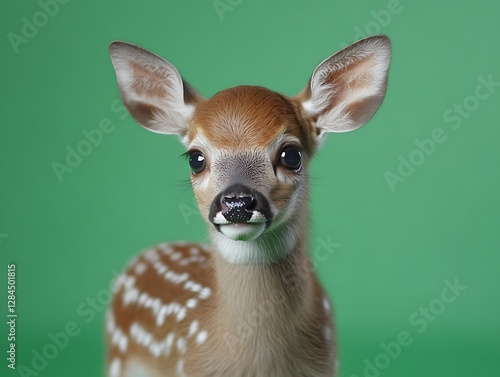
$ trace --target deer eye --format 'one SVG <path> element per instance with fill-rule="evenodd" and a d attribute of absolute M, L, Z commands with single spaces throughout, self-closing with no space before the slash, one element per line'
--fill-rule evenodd
<path fill-rule="evenodd" d="M 284 148 L 280 154 L 280 163 L 285 167 L 290 170 L 299 171 L 301 167 L 302 163 L 302 154 L 300 150 L 296 147 L 289 146 Z"/>
<path fill-rule="evenodd" d="M 193 173 L 196 174 L 200 173 L 205 170 L 206 166 L 206 160 L 204 154 L 199 151 L 193 151 L 189 153 L 189 164 Z"/>

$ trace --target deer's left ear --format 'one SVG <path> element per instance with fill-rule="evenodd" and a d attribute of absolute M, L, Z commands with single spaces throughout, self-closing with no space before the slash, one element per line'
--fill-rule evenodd
<path fill-rule="evenodd" d="M 345 48 L 322 62 L 315 70 L 308 85 L 297 97 L 301 102 L 305 113 L 313 122 L 317 128 L 317 133 L 320 138 L 329 132 L 347 132 L 358 128 L 365 124 L 374 114 L 382 102 L 386 92 L 387 78 L 391 52 L 390 40 L 385 36 L 379 35 L 363 39 Z"/>

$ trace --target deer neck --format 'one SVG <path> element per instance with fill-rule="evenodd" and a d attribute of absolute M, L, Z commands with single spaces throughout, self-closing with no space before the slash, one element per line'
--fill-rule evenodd
<path fill-rule="evenodd" d="M 249 241 L 234 241 L 235 243 L 213 243 L 220 247 L 233 247 L 233 250 L 215 251 L 216 301 L 214 317 L 216 327 L 227 343 L 235 347 L 251 344 L 258 348 L 260 343 L 268 346 L 274 342 L 286 343 L 288 338 L 295 333 L 290 326 L 303 326 L 311 312 L 315 281 L 310 267 L 306 245 L 307 215 L 305 210 L 300 212 L 305 214 L 299 219 L 295 218 L 293 223 L 263 235 L 268 237 L 253 242 L 250 246 Z M 223 256 L 228 252 L 237 253 L 255 253 L 255 263 L 234 263 Z M 251 246 L 252 250 L 244 249 Z M 238 244 L 243 249 L 238 250 Z"/>

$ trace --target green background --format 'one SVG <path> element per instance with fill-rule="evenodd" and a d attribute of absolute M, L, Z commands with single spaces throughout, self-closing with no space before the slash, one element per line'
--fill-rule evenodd
<path fill-rule="evenodd" d="M 300 92 L 318 63 L 341 47 L 367 34 L 384 33 L 392 39 L 393 51 L 388 90 L 383 106 L 367 126 L 358 131 L 330 136 L 312 164 L 311 250 L 318 250 L 326 240 L 340 245 L 318 263 L 318 272 L 336 307 L 342 376 L 499 376 L 500 327 L 499 120 L 500 87 L 480 88 L 480 99 L 475 95 L 482 78 L 500 82 L 500 4 L 493 1 L 338 1 L 232 0 L 231 9 L 219 16 L 212 1 L 68 1 L 15 51 L 7 35 L 22 35 L 23 18 L 44 22 L 40 3 L 4 0 L 0 6 L 1 101 L 0 152 L 0 278 L 0 313 L 6 313 L 7 263 L 17 263 L 17 365 L 31 366 L 34 349 L 40 351 L 68 324 L 76 323 L 78 334 L 36 375 L 43 376 L 98 376 L 103 374 L 103 306 L 111 279 L 138 250 L 158 242 L 182 239 L 205 241 L 205 225 L 195 212 L 189 185 L 189 167 L 179 156 L 184 150 L 176 138 L 146 132 L 114 106 L 119 93 L 107 51 L 108 43 L 117 39 L 136 43 L 170 60 L 205 97 L 237 84 L 262 85 L 290 96 Z M 74 148 L 107 117 L 115 126 L 73 170 L 57 178 L 52 163 L 65 163 L 67 147 Z M 413 341 L 377 373 L 365 371 L 366 363 L 387 361 L 381 343 L 392 343 L 405 331 Z M 415 140 L 429 139 L 435 129 L 442 129 L 447 139 L 426 156 L 418 152 Z M 468 287 L 451 303 L 445 304 L 440 299 L 446 280 Z M 401 158 L 419 163 L 391 188 L 387 182 L 387 171 L 397 175 Z M 428 305 L 439 314 L 416 327 L 409 319 Z M 444 117 L 465 101 L 466 111 L 447 122 Z M 0 351 L 7 355 L 6 324 L 0 328 Z M 18 375 L 8 369 L 2 355 L 1 375 Z M 98 298 L 94 308 L 89 307 L 88 299 Z"/>

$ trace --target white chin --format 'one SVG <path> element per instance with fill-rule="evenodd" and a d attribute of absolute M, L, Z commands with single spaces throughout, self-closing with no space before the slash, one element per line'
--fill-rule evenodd
<path fill-rule="evenodd" d="M 229 238 L 233 240 L 244 241 L 249 241 L 254 240 L 260 236 L 264 232 L 265 228 L 265 223 L 239 223 L 233 224 L 220 225 L 220 230 L 222 234 Z"/>

